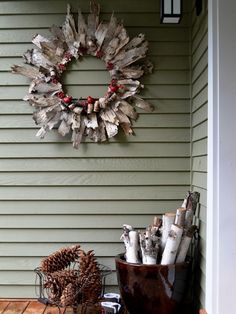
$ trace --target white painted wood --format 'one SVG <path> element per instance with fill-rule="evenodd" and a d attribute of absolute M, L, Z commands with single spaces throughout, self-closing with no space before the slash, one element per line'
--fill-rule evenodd
<path fill-rule="evenodd" d="M 234 240 L 236 237 L 236 230 L 235 226 L 236 218 L 236 211 L 234 198 L 236 187 L 235 175 L 236 171 L 236 147 L 234 143 L 234 139 L 236 131 L 236 122 L 235 124 L 236 110 L 235 102 L 236 94 L 236 63 L 235 59 L 236 43 L 233 32 L 236 26 L 235 14 L 236 8 L 236 2 L 233 0 L 209 0 L 209 101 L 208 116 L 209 120 L 208 131 L 209 138 L 208 145 L 208 198 L 207 221 L 206 292 L 206 309 L 208 314 L 216 314 L 235 313 L 236 248 Z"/>

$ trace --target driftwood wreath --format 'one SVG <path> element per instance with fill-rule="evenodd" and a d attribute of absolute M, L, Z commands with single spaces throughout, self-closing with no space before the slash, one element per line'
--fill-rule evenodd
<path fill-rule="evenodd" d="M 78 23 L 77 28 L 68 4 L 66 19 L 62 27 L 52 26 L 50 30 L 54 38 L 49 39 L 37 34 L 32 41 L 37 48 L 27 51 L 23 56 L 24 60 L 29 66 L 20 66 L 14 65 L 12 69 L 13 73 L 20 74 L 32 79 L 28 93 L 24 98 L 34 109 L 33 118 L 36 124 L 42 126 L 36 135 L 43 138 L 47 132 L 58 125 L 58 133 L 64 136 L 72 131 L 73 148 L 78 148 L 83 137 L 87 137 L 96 142 L 101 142 L 113 137 L 117 134 L 120 125 L 126 135 L 132 134 L 132 120 L 136 120 L 138 116 L 135 106 L 147 111 L 152 111 L 152 106 L 136 94 L 144 87 L 138 79 L 145 73 L 151 73 L 152 65 L 146 58 L 148 43 L 142 34 L 130 39 L 122 23 L 118 21 L 113 14 L 108 22 L 99 20 L 100 6 L 93 1 L 90 6 L 90 12 L 86 23 L 80 9 L 78 13 Z M 81 60 L 84 55 L 91 55 L 104 61 L 111 78 L 106 94 L 97 99 L 90 96 L 84 99 L 66 94 L 60 81 L 61 76 L 71 59 Z"/>

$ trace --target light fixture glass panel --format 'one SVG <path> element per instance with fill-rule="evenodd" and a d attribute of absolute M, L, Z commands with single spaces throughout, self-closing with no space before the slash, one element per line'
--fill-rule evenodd
<path fill-rule="evenodd" d="M 171 14 L 172 12 L 172 0 L 164 0 L 164 14 Z"/>
<path fill-rule="evenodd" d="M 178 24 L 180 19 L 179 17 L 166 17 L 163 19 L 163 23 L 172 24 L 170 23 L 177 24 Z"/>
<path fill-rule="evenodd" d="M 180 14 L 181 12 L 181 0 L 173 0 L 173 13 L 176 14 Z"/>

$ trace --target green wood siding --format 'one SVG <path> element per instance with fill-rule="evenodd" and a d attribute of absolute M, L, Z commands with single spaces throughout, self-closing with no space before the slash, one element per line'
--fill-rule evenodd
<path fill-rule="evenodd" d="M 110 266 L 114 271 L 114 256 L 124 250 L 120 238 L 122 223 L 128 223 L 137 228 L 143 228 L 152 221 L 153 216 L 172 210 L 179 206 L 190 185 L 190 67 L 189 14 L 186 0 L 184 16 L 180 26 L 159 25 L 159 3 L 155 0 L 124 0 L 116 1 L 100 0 L 103 18 L 107 20 L 113 10 L 118 18 L 123 19 L 128 31 L 132 36 L 144 31 L 150 43 L 149 56 L 156 66 L 153 74 L 143 78 L 145 86 L 144 97 L 155 105 L 155 112 L 151 114 L 140 111 L 140 118 L 134 125 L 135 136 L 126 139 L 121 133 L 108 144 L 83 143 L 78 151 L 74 150 L 68 137 L 63 138 L 53 131 L 42 141 L 35 137 L 38 128 L 33 122 L 31 108 L 21 100 L 27 91 L 29 81 L 23 77 L 10 74 L 10 65 L 22 63 L 21 54 L 32 47 L 30 40 L 35 33 L 48 34 L 48 29 L 53 23 L 59 24 L 64 21 L 67 1 L 0 1 L 0 178 L 0 297 L 35 297 L 33 269 L 37 266 L 42 257 L 63 246 L 78 242 L 86 249 L 94 249 L 101 263 Z M 72 64 L 64 79 L 64 83 L 71 94 L 81 96 L 101 96 L 104 92 L 109 78 L 102 62 L 91 57 L 86 57 L 80 64 Z M 74 12 L 79 4 L 83 12 L 88 12 L 88 0 L 78 1 L 70 1 Z M 116 277 L 114 273 L 108 280 L 108 290 L 114 290 L 116 285 Z"/>
<path fill-rule="evenodd" d="M 207 1 L 205 1 L 201 15 L 197 17 L 193 8 L 192 15 L 191 42 L 191 104 L 191 140 L 192 144 L 191 163 L 191 184 L 193 190 L 200 192 L 200 206 L 196 216 L 196 222 L 200 228 L 200 253 L 199 268 L 197 274 L 197 281 L 198 281 L 196 289 L 200 302 L 200 306 L 204 308 L 205 302 L 205 274 L 206 252 L 206 217 L 207 181 L 207 106 L 208 96 L 207 94 L 208 82 L 208 20 Z"/>

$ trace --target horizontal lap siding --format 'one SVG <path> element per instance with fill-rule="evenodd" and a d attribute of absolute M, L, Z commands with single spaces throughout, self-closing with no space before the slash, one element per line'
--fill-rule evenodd
<path fill-rule="evenodd" d="M 0 1 L 0 172 L 0 293 L 1 297 L 35 297 L 33 269 L 39 264 L 42 257 L 63 246 L 78 242 L 87 250 L 94 249 L 99 261 L 115 270 L 114 256 L 124 250 L 120 237 L 122 224 L 127 223 L 141 229 L 148 225 L 154 216 L 175 209 L 180 203 L 190 185 L 190 113 L 189 64 L 190 60 L 189 43 L 188 11 L 186 7 L 182 23 L 177 26 L 164 26 L 159 23 L 159 3 L 155 1 L 119 1 L 115 3 L 107 0 L 101 0 L 102 17 L 107 20 L 113 10 L 119 19 L 123 19 L 131 37 L 143 31 L 150 43 L 149 57 L 154 64 L 155 71 L 141 80 L 145 87 L 142 95 L 156 107 L 152 114 L 139 110 L 140 116 L 134 126 L 135 136 L 126 139 L 124 135 L 120 134 L 108 144 L 83 143 L 79 150 L 73 150 L 69 137 L 60 137 L 54 129 L 43 141 L 35 137 L 38 127 L 32 121 L 32 109 L 20 99 L 26 94 L 29 83 L 27 79 L 10 73 L 10 65 L 22 63 L 21 54 L 32 47 L 30 40 L 35 33 L 48 34 L 48 28 L 53 24 L 59 24 L 64 21 L 67 1 Z M 78 64 L 72 63 L 63 79 L 69 93 L 79 96 L 101 96 L 106 89 L 109 77 L 102 62 L 91 57 L 87 57 Z M 107 291 L 114 291 L 117 285 L 115 271 L 107 281 Z M 83 12 L 88 12 L 88 1 L 82 0 L 78 2 Z M 77 7 L 78 1 L 70 1 L 74 12 Z"/>
<path fill-rule="evenodd" d="M 199 266 L 197 270 L 197 277 L 196 290 L 201 303 L 200 306 L 204 308 L 205 298 L 205 273 L 206 251 L 206 212 L 207 190 L 207 109 L 208 67 L 208 43 L 207 6 L 205 3 L 203 10 L 200 16 L 197 18 L 194 10 L 192 14 L 192 28 L 191 35 L 192 65 L 191 74 L 192 94 L 191 125 L 192 157 L 191 170 L 192 174 L 191 179 L 192 189 L 196 191 L 200 192 L 200 205 L 196 214 L 196 222 L 200 228 L 200 253 Z"/>

